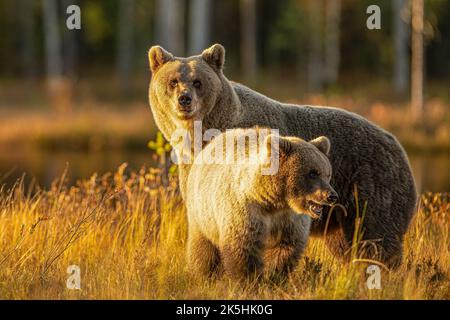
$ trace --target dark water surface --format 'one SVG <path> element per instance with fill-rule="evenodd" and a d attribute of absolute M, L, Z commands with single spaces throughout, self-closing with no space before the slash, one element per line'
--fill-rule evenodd
<path fill-rule="evenodd" d="M 140 152 L 122 152 L 118 151 L 93 153 L 77 152 L 4 152 L 0 151 L 0 179 L 2 184 L 11 185 L 25 172 L 28 182 L 34 177 L 41 187 L 49 187 L 52 181 L 56 178 L 60 177 L 66 166 L 68 164 L 69 179 L 71 183 L 78 179 L 90 177 L 95 172 L 102 174 L 111 171 L 115 171 L 121 163 L 127 162 L 130 169 L 139 170 L 143 165 L 148 166 L 155 166 L 155 161 L 152 156 L 152 150 Z M 432 154 L 418 154 L 410 153 L 409 155 L 418 187 L 421 192 L 427 191 L 438 192 L 450 191 L 450 154 L 446 153 Z M 3 176 L 9 172 L 9 175 L 5 178 Z"/>

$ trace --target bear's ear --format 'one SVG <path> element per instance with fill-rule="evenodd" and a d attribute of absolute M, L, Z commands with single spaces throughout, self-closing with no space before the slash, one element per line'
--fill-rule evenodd
<path fill-rule="evenodd" d="M 273 145 L 275 151 L 281 156 L 289 154 L 292 148 L 292 144 L 289 140 L 274 134 L 270 134 L 266 136 L 265 140 L 265 144 L 267 148 L 267 152 L 269 155 L 271 154 L 272 146 Z"/>
<path fill-rule="evenodd" d="M 148 53 L 149 62 L 152 73 L 154 73 L 164 64 L 169 61 L 173 59 L 173 55 L 161 47 L 159 46 L 155 46 L 151 47 Z"/>
<path fill-rule="evenodd" d="M 218 44 L 215 44 L 210 47 L 204 50 L 201 55 L 204 60 L 212 67 L 216 70 L 218 71 L 222 70 L 225 60 L 225 49 L 222 45 Z"/>
<path fill-rule="evenodd" d="M 280 155 L 286 155 L 290 153 L 292 149 L 292 144 L 289 140 L 282 137 L 280 137 L 279 140 L 279 145 Z"/>
<path fill-rule="evenodd" d="M 324 136 L 320 136 L 320 137 L 314 139 L 308 142 L 310 143 L 317 147 L 319 150 L 327 156 L 329 156 L 330 148 L 331 144 L 329 139 L 328 138 Z"/>

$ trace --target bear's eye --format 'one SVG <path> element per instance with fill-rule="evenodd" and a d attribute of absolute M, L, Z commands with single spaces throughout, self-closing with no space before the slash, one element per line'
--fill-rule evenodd
<path fill-rule="evenodd" d="M 176 79 L 172 79 L 169 83 L 169 85 L 173 88 L 175 88 L 177 86 L 178 82 Z"/>
<path fill-rule="evenodd" d="M 200 88 L 201 87 L 201 83 L 200 80 L 196 80 L 193 82 L 193 86 L 196 88 Z"/>
<path fill-rule="evenodd" d="M 314 179 L 318 178 L 319 174 L 320 173 L 316 170 L 312 169 L 313 170 L 310 170 L 308 174 L 309 178 Z"/>

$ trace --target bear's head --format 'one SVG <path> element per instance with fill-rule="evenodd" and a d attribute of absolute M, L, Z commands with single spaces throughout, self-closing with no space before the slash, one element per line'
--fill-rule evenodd
<path fill-rule="evenodd" d="M 278 151 L 279 165 L 278 172 L 270 178 L 272 185 L 276 188 L 275 193 L 280 197 L 282 197 L 286 205 L 297 213 L 302 214 L 307 214 L 314 218 L 321 218 L 323 206 L 331 206 L 337 201 L 338 197 L 336 192 L 330 184 L 332 169 L 328 158 L 330 149 L 330 142 L 328 138 L 324 136 L 319 137 L 308 142 L 296 137 L 281 137 L 275 136 L 278 140 L 278 148 L 274 149 Z M 268 148 L 271 148 L 271 143 L 273 143 L 274 135 L 266 136 Z"/>
<path fill-rule="evenodd" d="M 221 91 L 222 85 L 221 77 L 225 58 L 225 50 L 223 46 L 216 44 L 205 50 L 199 55 L 186 58 L 175 57 L 160 46 L 153 46 L 149 51 L 148 55 L 152 78 L 150 86 L 150 100 L 155 99 L 161 108 L 170 116 L 172 121 L 179 127 L 185 127 L 186 121 L 201 120 L 212 110 Z"/>

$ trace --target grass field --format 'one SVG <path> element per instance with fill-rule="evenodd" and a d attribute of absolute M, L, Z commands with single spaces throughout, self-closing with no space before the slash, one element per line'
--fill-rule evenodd
<path fill-rule="evenodd" d="M 48 190 L 24 186 L 20 181 L 10 191 L 2 187 L 0 194 L 0 299 L 245 299 L 450 299 L 450 238 L 449 230 L 450 194 L 424 194 L 421 198 L 421 205 L 405 239 L 405 260 L 400 269 L 390 273 L 382 269 L 380 290 L 367 288 L 366 263 L 352 263 L 344 265 L 331 256 L 320 239 L 311 239 L 306 252 L 298 267 L 285 284 L 257 283 L 238 283 L 225 279 L 212 281 L 189 276 L 185 267 L 186 218 L 182 202 L 178 192 L 176 176 L 172 176 L 165 184 L 159 169 L 144 169 L 136 173 L 128 172 L 124 164 L 114 173 L 91 177 L 72 186 L 66 185 L 64 176 Z M 69 265 L 79 265 L 81 272 L 81 290 L 66 289 L 67 269 Z"/>

